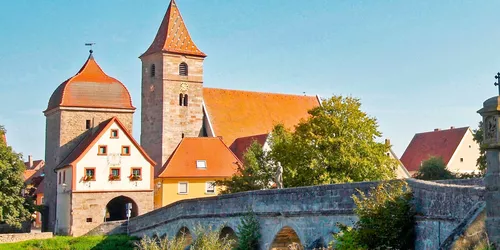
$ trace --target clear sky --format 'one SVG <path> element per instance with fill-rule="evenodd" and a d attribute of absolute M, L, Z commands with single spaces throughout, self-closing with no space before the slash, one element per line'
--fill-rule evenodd
<path fill-rule="evenodd" d="M 258 0 L 176 0 L 192 37 L 197 46 L 209 56 L 205 59 L 204 86 L 259 91 L 328 96 L 335 95 L 348 95 L 361 98 L 363 111 L 377 118 L 384 138 L 390 138 L 396 153 L 400 156 L 415 133 L 453 126 L 476 126 L 481 117 L 476 113 L 484 100 L 497 94 L 493 77 L 500 68 L 500 1 L 421 0 L 409 1 Z M 140 61 L 138 57 L 151 43 L 168 6 L 169 0 L 127 1 L 122 0 L 50 1 L 17 0 L 0 2 L 0 124 L 6 126 L 8 143 L 26 156 L 31 153 L 37 159 L 44 158 L 45 118 L 42 113 L 52 93 L 58 85 L 78 71 L 88 56 L 88 50 L 83 43 L 95 41 L 94 54 L 96 59 L 106 73 L 120 80 L 128 87 L 137 110 L 134 117 L 134 137 L 140 138 Z"/>

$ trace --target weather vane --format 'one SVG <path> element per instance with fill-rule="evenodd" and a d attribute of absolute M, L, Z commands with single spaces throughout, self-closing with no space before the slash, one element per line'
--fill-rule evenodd
<path fill-rule="evenodd" d="M 89 46 L 90 48 L 89 52 L 90 52 L 91 55 L 93 53 L 92 46 L 96 44 L 94 43 L 85 43 L 85 46 Z"/>

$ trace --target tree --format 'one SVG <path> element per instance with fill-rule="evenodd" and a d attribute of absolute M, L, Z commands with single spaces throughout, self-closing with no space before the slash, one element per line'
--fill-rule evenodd
<path fill-rule="evenodd" d="M 16 227 L 20 227 L 22 222 L 30 220 L 31 216 L 30 210 L 32 210 L 31 203 L 26 201 L 21 194 L 24 188 L 23 174 L 25 169 L 25 166 L 22 160 L 22 155 L 15 152 L 8 146 L 4 143 L 0 141 L 0 221 Z M 0 126 L 0 136 L 3 136 L 6 132 L 3 126 Z"/>
<path fill-rule="evenodd" d="M 423 180 L 439 180 L 450 179 L 454 179 L 457 177 L 449 170 L 448 170 L 442 158 L 440 157 L 430 157 L 428 160 L 424 161 L 415 176 L 415 178 Z"/>
<path fill-rule="evenodd" d="M 259 249 L 259 241 L 261 237 L 260 230 L 260 224 L 254 213 L 250 211 L 241 219 L 241 223 L 238 226 L 238 244 L 235 250 L 254 250 Z"/>
<path fill-rule="evenodd" d="M 244 154 L 243 165 L 238 164 L 237 171 L 235 175 L 231 178 L 215 182 L 217 186 L 225 187 L 219 192 L 223 194 L 240 192 L 253 190 L 270 189 L 273 182 L 274 167 L 270 164 L 268 155 L 264 151 L 261 145 L 256 141 L 254 141 Z"/>
<path fill-rule="evenodd" d="M 484 147 L 483 146 L 483 128 L 482 121 L 480 121 L 477 129 L 473 131 L 473 139 L 479 144 L 480 148 L 480 156 L 478 157 L 476 165 L 480 171 L 484 173 L 487 168 L 486 159 L 486 151 Z"/>
<path fill-rule="evenodd" d="M 351 97 L 334 96 L 323 101 L 322 105 L 309 111 L 310 116 L 307 120 L 303 120 L 297 124 L 293 132 L 279 125 L 274 128 L 270 142 L 271 149 L 270 156 L 273 162 L 280 162 L 284 169 L 283 179 L 285 187 L 290 187 L 362 181 L 381 180 L 391 179 L 395 176 L 396 162 L 387 155 L 390 146 L 376 141 L 382 135 L 378 128 L 377 120 L 360 110 L 361 104 L 359 99 Z"/>

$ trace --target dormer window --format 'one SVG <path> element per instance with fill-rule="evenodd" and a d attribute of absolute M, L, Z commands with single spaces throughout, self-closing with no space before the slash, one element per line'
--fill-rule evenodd
<path fill-rule="evenodd" d="M 151 67 L 151 72 L 150 73 L 151 77 L 155 77 L 155 72 L 156 74 L 155 70 L 156 72 L 155 65 L 156 64 L 152 64 Z"/>
<path fill-rule="evenodd" d="M 197 160 L 196 163 L 197 169 L 205 169 L 207 168 L 206 163 L 206 161 L 204 160 Z"/>
<path fill-rule="evenodd" d="M 119 133 L 117 129 L 112 129 L 111 132 L 110 138 L 115 139 L 119 138 Z"/>
<path fill-rule="evenodd" d="M 182 76 L 188 76 L 188 65 L 184 62 L 183 62 L 179 64 L 179 75 Z"/>

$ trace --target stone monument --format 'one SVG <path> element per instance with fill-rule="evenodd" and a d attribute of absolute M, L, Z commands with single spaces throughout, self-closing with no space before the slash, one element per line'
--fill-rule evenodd
<path fill-rule="evenodd" d="M 495 86 L 499 86 L 499 96 L 497 96 L 490 98 L 483 103 L 483 108 L 477 112 L 483 117 L 483 146 L 486 150 L 487 170 L 484 180 L 486 189 L 486 227 L 490 243 L 494 246 L 495 249 L 500 249 L 500 132 L 499 128 L 500 114 L 500 72 L 494 77 L 499 80 L 495 84 Z"/>
<path fill-rule="evenodd" d="M 280 162 L 277 162 L 276 167 L 276 171 L 275 182 L 277 186 L 277 189 L 283 189 L 283 178 L 282 176 L 283 172 L 283 168 Z"/>

